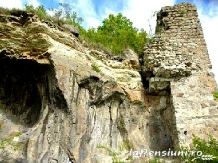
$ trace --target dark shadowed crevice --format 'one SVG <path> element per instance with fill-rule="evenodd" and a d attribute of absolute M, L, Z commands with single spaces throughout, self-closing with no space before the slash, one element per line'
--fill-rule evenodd
<path fill-rule="evenodd" d="M 39 119 L 41 115 L 42 109 L 44 109 L 47 104 L 52 112 L 55 108 L 65 111 L 67 111 L 67 104 L 62 92 L 58 86 L 58 82 L 55 76 L 55 71 L 53 65 L 44 64 L 40 64 L 35 61 L 31 60 L 23 59 L 15 59 L 7 58 L 7 56 L 1 56 L 0 61 L 0 109 L 7 113 L 8 118 L 12 120 L 15 123 L 21 124 L 25 126 L 31 126 L 35 124 Z"/>
<path fill-rule="evenodd" d="M 169 149 L 172 150 L 176 149 L 177 145 L 177 136 L 175 122 L 176 122 L 174 113 L 174 109 L 171 102 L 170 96 L 165 96 L 166 100 L 166 104 L 165 107 L 160 107 L 160 105 L 154 107 L 150 110 L 150 114 L 148 127 L 149 135 L 150 135 L 149 142 L 150 149 L 154 151 L 168 151 Z M 156 96 L 157 97 L 153 96 L 152 99 L 154 100 L 150 102 L 152 102 L 156 101 L 157 102 L 159 101 L 160 97 Z"/>
<path fill-rule="evenodd" d="M 143 69 L 140 73 L 142 81 L 145 91 L 145 95 L 148 100 L 146 106 L 151 109 L 149 109 L 149 121 L 148 126 L 149 144 L 149 148 L 154 151 L 163 151 L 172 150 L 176 149 L 178 142 L 178 135 L 176 132 L 176 122 L 174 110 L 175 110 L 172 103 L 171 98 L 170 82 L 168 81 L 154 81 L 150 80 L 155 78 L 155 76 L 152 71 L 143 71 Z M 161 100 L 159 99 L 164 98 L 162 97 L 166 98 L 166 105 L 165 107 L 161 106 Z M 158 89 L 161 85 L 165 85 L 164 89 Z M 143 62 L 141 62 L 141 69 L 145 66 Z M 143 61 L 143 56 L 141 56 Z"/>
<path fill-rule="evenodd" d="M 113 123 L 112 113 L 111 108 L 112 110 L 111 102 L 109 108 L 109 113 L 110 117 L 108 118 L 110 118 L 109 131 L 110 143 L 110 147 L 112 147 L 112 141 L 113 143 L 112 139 L 112 135 Z"/>
<path fill-rule="evenodd" d="M 140 72 L 142 82 L 144 87 L 147 92 L 149 88 L 149 80 L 150 78 L 155 76 L 152 71 L 148 71 L 145 73 Z"/>
<path fill-rule="evenodd" d="M 46 70 L 48 69 L 48 65 L 40 65 L 34 61 L 28 60 L 20 60 L 4 58 L 5 59 L 0 59 L 0 104 L 2 109 L 10 114 L 15 115 L 17 122 L 23 124 L 28 125 L 32 125 L 37 122 L 40 116 L 40 112 L 42 107 L 42 96 L 39 88 L 40 84 L 38 83 L 45 83 L 44 79 Z"/>

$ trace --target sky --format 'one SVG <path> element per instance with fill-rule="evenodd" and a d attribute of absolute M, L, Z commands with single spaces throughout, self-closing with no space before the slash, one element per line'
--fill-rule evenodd
<path fill-rule="evenodd" d="M 196 5 L 198 11 L 198 15 L 200 19 L 208 49 L 209 54 L 212 64 L 212 71 L 215 75 L 215 78 L 218 84 L 218 63 L 215 62 L 218 60 L 218 25 L 218 0 L 0 0 L 0 6 L 5 7 L 14 8 L 23 8 L 25 4 L 31 4 L 36 7 L 39 5 L 44 5 L 46 9 L 51 8 L 58 8 L 60 3 L 67 3 L 71 5 L 73 11 L 77 11 L 78 15 L 84 19 L 82 26 L 87 29 L 91 27 L 98 27 L 105 18 L 107 18 L 110 13 L 115 14 L 121 13 L 128 18 L 133 22 L 133 26 L 139 29 L 143 28 L 149 33 L 155 32 L 154 31 L 156 23 L 156 17 L 153 17 L 153 13 L 160 10 L 163 6 L 171 6 L 183 2 L 189 2 Z"/>

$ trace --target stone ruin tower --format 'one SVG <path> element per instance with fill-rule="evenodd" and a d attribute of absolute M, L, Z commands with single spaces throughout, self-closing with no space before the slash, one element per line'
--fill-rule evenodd
<path fill-rule="evenodd" d="M 189 3 L 183 3 L 173 6 L 167 6 L 162 8 L 157 14 L 157 22 L 155 34 L 153 40 L 145 46 L 144 56 L 142 58 L 142 74 L 147 93 L 153 96 L 169 96 L 170 100 L 171 110 L 164 114 L 166 123 L 168 126 L 172 143 L 174 147 L 183 144 L 190 145 L 192 140 L 192 134 L 204 138 L 207 134 L 211 134 L 217 138 L 218 138 L 218 130 L 217 126 L 218 122 L 218 104 L 214 99 L 212 93 L 217 87 L 211 68 L 212 68 L 208 52 L 201 25 L 198 16 L 196 7 Z M 170 120 L 172 122 L 166 122 Z"/>

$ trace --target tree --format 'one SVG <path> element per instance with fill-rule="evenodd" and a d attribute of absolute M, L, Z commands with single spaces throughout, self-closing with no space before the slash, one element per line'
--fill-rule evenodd
<path fill-rule="evenodd" d="M 120 13 L 116 15 L 110 14 L 107 18 L 103 20 L 102 25 L 96 29 L 92 28 L 86 31 L 81 25 L 83 18 L 79 17 L 76 11 L 72 11 L 72 9 L 70 5 L 66 3 L 60 3 L 61 9 L 49 9 L 54 12 L 54 16 L 52 17 L 47 14 L 45 9 L 42 5 L 35 8 L 31 5 L 25 5 L 25 10 L 28 12 L 32 12 L 38 15 L 42 19 L 48 19 L 52 20 L 60 25 L 62 25 L 66 23 L 77 26 L 79 29 L 81 36 L 93 45 L 97 47 L 101 47 L 108 52 L 114 54 L 118 55 L 122 55 L 125 50 L 130 48 L 139 54 L 143 53 L 143 47 L 147 40 L 147 34 L 144 30 L 138 31 L 138 29 L 134 28 L 132 22 L 128 18 L 124 16 Z"/>
<path fill-rule="evenodd" d="M 139 48 L 143 49 L 142 44 L 145 44 L 146 38 L 147 35 L 145 31 L 140 32 L 139 33 L 137 29 L 133 27 L 133 23 L 126 17 L 120 13 L 116 16 L 112 14 L 110 14 L 108 18 L 104 19 L 102 23 L 103 25 L 97 28 L 97 39 L 96 41 L 101 43 L 111 49 L 113 53 L 122 55 L 123 51 L 129 48 L 131 48 L 137 52 L 139 51 Z M 140 42 L 138 45 L 138 41 Z"/>
<path fill-rule="evenodd" d="M 76 19 L 78 24 L 82 24 L 83 20 L 84 21 L 82 17 L 77 17 L 77 19 Z"/>
<path fill-rule="evenodd" d="M 33 5 L 27 5 L 26 3 L 25 7 L 25 11 L 29 12 L 33 12 L 34 14 L 35 10 L 35 9 Z"/>
<path fill-rule="evenodd" d="M 137 33 L 136 40 L 134 44 L 134 49 L 136 52 L 137 53 L 140 55 L 143 54 L 143 50 L 146 42 L 148 42 L 147 33 L 144 29 L 141 29 L 140 32 Z"/>
<path fill-rule="evenodd" d="M 77 16 L 77 12 L 75 11 L 74 10 L 71 16 L 73 23 L 76 23 Z"/>
<path fill-rule="evenodd" d="M 68 14 L 69 16 L 72 9 L 68 3 L 59 3 L 59 4 L 63 9 L 64 14 L 63 12 L 64 16 L 65 18 Z"/>
<path fill-rule="evenodd" d="M 71 16 L 70 17 L 71 14 L 70 13 L 72 9 L 68 3 L 59 3 L 59 5 L 64 9 L 59 10 L 61 11 L 61 16 L 62 14 L 65 19 L 67 23 L 72 23 Z"/>
<path fill-rule="evenodd" d="M 42 5 L 39 6 L 35 8 L 33 5 L 27 5 L 26 3 L 25 8 L 25 10 L 28 12 L 34 13 L 34 14 L 38 15 L 40 19 L 46 19 L 48 16 L 46 12 L 45 7 Z"/>
<path fill-rule="evenodd" d="M 47 15 L 47 14 L 45 9 L 43 5 L 41 5 L 36 8 L 36 14 L 40 17 L 38 18 L 45 19 Z"/>

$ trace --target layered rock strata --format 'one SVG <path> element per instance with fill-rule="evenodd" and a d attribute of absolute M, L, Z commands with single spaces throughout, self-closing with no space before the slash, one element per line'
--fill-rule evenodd
<path fill-rule="evenodd" d="M 1 35 L 0 44 L 0 103 L 1 141 L 3 144 L 0 154 L 1 161 L 6 162 L 20 162 L 37 163 L 35 162 L 52 163 L 59 162 L 64 163 L 75 162 L 112 162 L 113 157 L 108 152 L 107 148 L 117 152 L 122 148 L 122 153 L 117 156 L 124 160 L 128 158 L 128 152 L 131 147 L 147 145 L 146 123 L 148 122 L 148 114 L 144 102 L 144 91 L 139 72 L 137 70 L 139 66 L 137 54 L 130 50 L 125 54 L 130 57 L 124 61 L 111 60 L 106 58 L 102 52 L 84 48 L 73 35 L 63 32 L 56 28 L 51 28 L 46 24 L 39 21 L 20 24 L 20 17 L 0 15 L 1 19 L 0 26 Z"/>
<path fill-rule="evenodd" d="M 210 71 L 211 67 L 209 57 L 195 6 L 188 3 L 183 3 L 175 6 L 162 8 L 157 15 L 157 21 L 156 34 L 152 42 L 146 45 L 144 54 L 139 62 L 137 54 L 130 50 L 125 52 L 126 60 L 118 57 L 108 57 L 104 52 L 93 49 L 86 48 L 71 34 L 61 31 L 58 27 L 47 22 L 41 22 L 35 19 L 33 15 L 25 19 L 19 15 L 0 15 L 0 125 L 1 129 L 0 140 L 0 162 L 55 163 L 59 162 L 64 163 L 76 162 L 81 163 L 110 163 L 116 160 L 138 163 L 146 162 L 147 157 L 131 157 L 128 151 L 144 149 L 156 151 L 174 149 L 184 143 L 190 146 L 192 133 L 204 137 L 208 132 L 217 137 L 217 103 L 213 98 L 212 92 L 216 87 L 213 75 Z"/>

